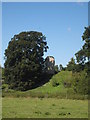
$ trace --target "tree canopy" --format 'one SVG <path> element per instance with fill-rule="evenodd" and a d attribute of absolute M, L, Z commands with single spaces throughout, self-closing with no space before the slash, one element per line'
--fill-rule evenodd
<path fill-rule="evenodd" d="M 82 49 L 75 54 L 76 56 L 77 62 L 83 64 L 90 62 L 90 25 L 89 27 L 85 27 L 85 30 L 82 37 L 83 41 L 85 42 L 83 46 L 82 45 Z"/>
<path fill-rule="evenodd" d="M 75 54 L 76 58 L 78 64 L 75 66 L 76 70 L 75 71 L 79 73 L 74 73 L 74 78 L 75 78 L 73 82 L 74 88 L 77 92 L 82 92 L 80 93 L 86 94 L 90 93 L 90 88 L 88 87 L 90 84 L 90 79 L 89 81 L 90 75 L 90 26 L 86 27 L 85 26 L 85 30 L 83 34 L 82 39 L 84 41 L 84 45 L 82 46 L 81 50 L 80 50 Z"/>
<path fill-rule="evenodd" d="M 76 63 L 75 65 L 75 61 L 74 58 L 70 58 L 72 59 L 68 62 L 67 66 L 67 70 L 72 71 L 74 71 Z"/>
<path fill-rule="evenodd" d="M 8 47 L 5 51 L 5 65 L 4 63 L 5 69 L 5 82 L 9 84 L 9 87 L 14 89 L 21 90 L 27 90 L 33 87 L 40 79 L 43 69 L 44 57 L 43 59 L 44 52 L 47 52 L 48 47 L 47 45 L 46 38 L 41 32 L 31 31 L 29 32 L 21 32 L 20 34 L 14 35 L 14 36 L 9 43 Z"/>

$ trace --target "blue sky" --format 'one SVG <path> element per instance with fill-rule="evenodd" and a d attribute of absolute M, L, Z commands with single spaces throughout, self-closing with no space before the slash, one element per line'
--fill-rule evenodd
<path fill-rule="evenodd" d="M 14 35 L 19 33 L 23 31 L 38 31 L 43 33 L 46 37 L 47 42 L 49 47 L 49 49 L 47 53 L 45 53 L 44 57 L 48 56 L 50 55 L 55 57 L 55 61 L 57 65 L 61 64 L 64 66 L 66 66 L 68 62 L 81 47 L 82 47 L 83 43 L 82 39 L 81 37 L 84 31 L 84 27 L 87 26 L 88 26 L 88 3 L 72 2 L 74 3 L 69 2 L 49 3 L 50 2 L 44 3 L 39 3 L 41 2 L 35 3 L 30 2 L 26 3 L 11 3 L 7 2 L 2 4 L 2 55 L 4 59 L 4 52 L 8 45 L 8 43 Z M 4 62 L 3 58 L 2 61 L 2 65 L 3 67 Z"/>

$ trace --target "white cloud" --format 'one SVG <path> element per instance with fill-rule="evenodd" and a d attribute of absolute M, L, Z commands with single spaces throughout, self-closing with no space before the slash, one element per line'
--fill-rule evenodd
<path fill-rule="evenodd" d="M 70 32 L 71 31 L 71 27 L 69 27 L 66 29 Z"/>

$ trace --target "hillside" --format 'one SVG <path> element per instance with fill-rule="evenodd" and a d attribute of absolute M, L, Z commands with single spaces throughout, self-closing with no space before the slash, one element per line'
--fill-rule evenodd
<path fill-rule="evenodd" d="M 62 71 L 52 77 L 49 82 L 40 87 L 38 87 L 34 89 L 22 92 L 21 91 L 17 91 L 9 89 L 8 90 L 8 85 L 3 85 L 4 88 L 2 93 L 3 97 L 37 97 L 42 98 L 46 97 L 51 98 L 57 97 L 58 98 L 62 98 L 77 99 L 85 99 L 85 96 L 84 95 L 76 94 L 74 92 L 71 86 L 70 88 L 69 86 L 67 88 L 66 84 L 69 85 L 70 85 L 70 82 L 73 80 L 72 73 L 71 71 Z"/>
<path fill-rule="evenodd" d="M 40 87 L 36 88 L 37 89 L 29 90 L 35 92 L 40 92 L 46 94 L 46 93 L 51 94 L 58 93 L 56 92 L 61 93 L 66 93 L 66 89 L 67 90 L 64 86 L 64 81 L 65 81 L 72 77 L 72 72 L 67 71 L 64 71 L 60 72 L 52 77 L 49 82 Z"/>
<path fill-rule="evenodd" d="M 25 92 L 11 90 L 6 88 L 3 92 L 3 97 L 6 97 L 4 98 L 3 99 L 3 117 L 6 118 L 9 116 L 11 118 L 16 118 L 14 117 L 20 118 L 24 118 L 28 117 L 33 118 L 33 116 L 37 118 L 38 117 L 43 118 L 41 117 L 50 118 L 48 117 L 53 118 L 55 117 L 60 118 L 74 118 L 78 117 L 79 118 L 84 117 L 82 118 L 87 117 L 88 113 L 87 107 L 88 105 L 87 100 L 75 100 L 76 99 L 85 99 L 85 97 L 81 95 L 78 95 L 73 92 L 72 88 L 66 88 L 65 86 L 66 80 L 68 84 L 72 80 L 72 72 L 68 71 L 62 71 L 52 77 L 49 82 L 40 87 L 39 87 L 35 89 L 29 90 Z M 81 108 L 82 108 L 79 112 L 77 110 Z M 31 112 L 27 112 L 30 111 L 31 109 Z M 75 99 L 74 100 L 70 100 L 73 99 Z M 23 112 L 21 111 L 24 110 Z M 7 98 L 8 97 L 10 98 Z M 44 108 L 46 109 L 43 109 Z"/>

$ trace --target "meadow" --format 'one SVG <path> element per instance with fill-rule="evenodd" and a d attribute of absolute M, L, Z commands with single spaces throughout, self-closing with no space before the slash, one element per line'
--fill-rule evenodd
<path fill-rule="evenodd" d="M 3 89 L 4 88 L 2 92 L 3 99 L 2 100 L 2 113 L 3 118 L 88 118 L 88 101 L 87 96 L 79 94 L 75 94 L 72 88 L 68 88 L 64 86 L 64 81 L 68 81 L 73 80 L 72 76 L 72 72 L 68 71 L 62 71 L 52 77 L 49 82 L 48 82 L 42 86 L 39 87 L 31 90 L 25 91 L 17 91 L 9 89 L 7 85 L 3 85 Z"/>
<path fill-rule="evenodd" d="M 49 98 L 31 98 L 27 97 L 29 98 L 3 98 L 2 107 L 3 105 L 2 112 L 3 113 L 2 116 L 4 118 L 88 118 L 88 101 L 86 100 L 77 100 L 65 99 Z"/>

